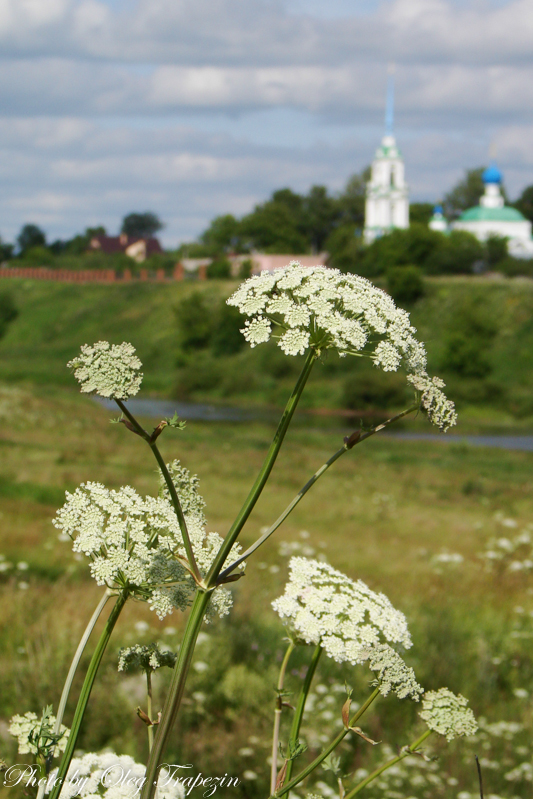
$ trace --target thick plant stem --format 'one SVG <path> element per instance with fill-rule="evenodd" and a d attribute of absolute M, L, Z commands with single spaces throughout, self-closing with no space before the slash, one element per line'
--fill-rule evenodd
<path fill-rule="evenodd" d="M 282 711 L 283 707 L 283 698 L 282 694 L 284 685 L 285 672 L 291 655 L 296 645 L 291 641 L 287 649 L 281 665 L 277 686 L 277 691 L 272 744 L 271 788 L 271 793 L 274 793 L 276 785 L 277 774 L 279 739 L 279 735 Z"/>
<path fill-rule="evenodd" d="M 282 788 L 278 789 L 275 796 L 280 797 L 287 793 L 302 781 L 318 767 L 327 757 L 331 753 L 332 753 L 350 731 L 348 728 L 344 728 L 319 755 L 291 780 L 287 781 Z M 366 711 L 379 694 L 379 688 L 376 688 L 368 699 L 358 710 L 350 720 L 349 726 L 353 727 Z M 273 795 L 270 799 L 274 799 Z"/>
<path fill-rule="evenodd" d="M 372 781 L 387 769 L 399 762 L 409 755 L 414 753 L 423 741 L 431 734 L 432 730 L 426 730 L 426 732 L 418 739 L 413 743 L 403 748 L 399 755 L 389 761 L 369 775 L 355 787 L 345 795 L 345 799 L 351 799 Z"/>
<path fill-rule="evenodd" d="M 319 643 L 315 649 L 302 686 L 298 699 L 289 736 L 289 742 L 295 744 L 299 738 L 300 728 L 307 699 L 318 663 L 323 650 Z M 286 781 L 290 780 L 294 761 L 290 760 L 287 765 L 286 776 Z"/>
<path fill-rule="evenodd" d="M 202 580 L 195 558 L 186 522 L 178 495 L 163 458 L 155 442 L 149 434 L 144 429 L 127 408 L 121 400 L 115 399 L 115 401 L 130 423 L 136 433 L 147 442 L 152 451 L 165 480 L 178 521 L 182 535 L 185 549 L 191 570 L 196 582 L 200 583 Z"/>
<path fill-rule="evenodd" d="M 198 591 L 192 606 L 170 685 L 148 762 L 146 773 L 146 778 L 140 799 L 150 799 L 155 795 L 159 767 L 162 762 L 162 758 L 165 746 L 174 725 L 184 691 L 185 685 L 192 659 L 196 642 L 211 596 L 211 592 Z"/>
<path fill-rule="evenodd" d="M 419 405 L 414 405 L 399 414 L 362 433 L 352 444 L 349 440 L 326 461 L 304 485 L 271 527 L 235 561 L 220 573 L 219 579 L 225 578 L 263 544 L 281 525 L 300 501 L 311 488 L 339 458 L 358 444 L 402 418 L 418 409 Z"/>
<path fill-rule="evenodd" d="M 79 697 L 66 747 L 60 763 L 55 785 L 50 794 L 49 799 L 57 799 L 69 768 L 85 712 L 96 676 L 104 653 L 115 625 L 125 604 L 129 594 L 128 590 L 124 589 L 120 593 L 104 627 L 91 659 Z"/>
<path fill-rule="evenodd" d="M 216 585 L 218 576 L 229 554 L 231 549 L 260 496 L 270 474 L 299 401 L 316 358 L 315 350 L 309 350 L 301 373 L 286 406 L 264 462 L 256 479 L 246 499 L 233 524 L 227 534 L 222 545 L 213 562 L 207 577 L 207 586 L 212 587 Z"/>
<path fill-rule="evenodd" d="M 88 640 L 101 613 L 111 594 L 107 587 L 103 596 L 96 608 L 84 632 L 72 661 L 63 689 L 59 704 L 54 732 L 59 733 L 63 718 L 67 701 L 75 674 Z"/>

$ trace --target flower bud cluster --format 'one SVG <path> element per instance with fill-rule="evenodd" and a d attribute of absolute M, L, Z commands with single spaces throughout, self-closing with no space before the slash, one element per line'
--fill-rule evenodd
<path fill-rule="evenodd" d="M 455 695 L 446 688 L 442 688 L 437 691 L 426 692 L 422 701 L 422 710 L 419 714 L 431 730 L 445 736 L 449 742 L 457 737 L 474 735 L 478 727 L 474 714 L 467 706 L 469 701 L 461 695 Z"/>
<path fill-rule="evenodd" d="M 377 673 L 378 677 L 374 684 L 379 687 L 379 692 L 386 697 L 391 691 L 400 699 L 410 697 L 417 702 L 425 690 L 417 683 L 414 670 L 406 664 L 397 652 L 386 643 L 375 647 L 371 650 L 368 661 L 370 669 Z"/>
<path fill-rule="evenodd" d="M 362 663 L 368 659 L 370 649 L 381 643 L 382 638 L 389 642 L 412 646 L 405 616 L 393 606 L 384 594 L 374 592 L 361 580 L 355 582 L 328 564 L 300 557 L 293 557 L 290 562 L 290 578 L 283 595 L 272 603 L 274 609 L 286 623 L 292 635 L 297 639 L 309 644 L 321 644 L 328 656 L 339 662 Z"/>
<path fill-rule="evenodd" d="M 169 650 L 161 651 L 155 643 L 147 645 L 141 645 L 137 644 L 130 647 L 121 648 L 119 654 L 118 667 L 118 671 L 138 670 L 148 673 L 155 671 L 159 668 L 166 667 L 173 668 L 177 657 L 175 653 Z"/>
<path fill-rule="evenodd" d="M 130 344 L 125 342 L 119 345 L 111 345 L 106 341 L 100 341 L 92 345 L 82 344 L 80 354 L 69 362 L 67 366 L 74 369 L 74 375 L 80 384 L 82 393 L 95 393 L 102 397 L 122 400 L 126 400 L 138 393 L 143 377 L 141 370 L 142 363 L 135 354 L 135 348 Z"/>

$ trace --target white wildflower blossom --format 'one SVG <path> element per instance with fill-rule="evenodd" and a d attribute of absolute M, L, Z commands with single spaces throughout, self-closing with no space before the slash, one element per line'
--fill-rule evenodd
<path fill-rule="evenodd" d="M 72 799 L 79 797 L 88 797 L 92 799 L 138 799 L 145 777 L 145 766 L 137 763 L 128 755 L 118 755 L 108 751 L 101 753 L 88 753 L 72 760 L 60 794 L 60 799 Z M 182 780 L 189 776 L 184 772 L 170 771 L 163 766 L 159 772 L 157 793 L 160 799 L 184 799 L 186 792 Z M 50 773 L 46 788 L 46 793 L 51 792 L 57 773 L 57 768 Z"/>
<path fill-rule="evenodd" d="M 437 378 L 430 379 L 426 373 L 426 354 L 423 344 L 417 340 L 407 312 L 397 308 L 391 297 L 364 278 L 321 266 L 305 268 L 294 260 L 287 267 L 269 272 L 264 272 L 245 281 L 227 301 L 229 305 L 236 306 L 247 318 L 241 332 L 252 347 L 269 340 L 275 329 L 278 345 L 287 355 L 303 354 L 309 347 L 319 353 L 327 349 L 336 349 L 340 356 L 362 352 L 370 357 L 375 365 L 386 371 L 395 371 L 403 364 L 411 374 L 410 380 L 422 394 L 422 403 L 434 423 L 444 429 L 455 423 L 454 406 L 440 390 L 444 384 Z"/>
<path fill-rule="evenodd" d="M 95 393 L 100 396 L 114 399 L 125 400 L 137 394 L 141 384 L 143 376 L 141 371 L 142 363 L 135 354 L 135 349 L 131 344 L 124 342 L 119 345 L 111 345 L 106 341 L 100 341 L 92 345 L 85 344 L 81 346 L 81 353 L 66 365 L 74 370 L 74 375 L 80 384 L 82 393 Z"/>
<path fill-rule="evenodd" d="M 431 378 L 423 371 L 417 374 L 408 375 L 407 379 L 421 394 L 421 404 L 425 409 L 431 422 L 445 431 L 450 427 L 456 424 L 457 420 L 457 415 L 453 402 L 447 399 L 442 389 L 446 384 L 439 378 L 435 377 Z"/>
<path fill-rule="evenodd" d="M 74 551 L 83 553 L 91 559 L 90 570 L 97 583 L 112 588 L 127 588 L 134 597 L 148 602 L 151 609 L 162 619 L 176 609 L 185 610 L 194 596 L 196 586 L 189 572 L 177 558 L 187 558 L 180 527 L 173 507 L 165 494 L 157 498 L 148 496 L 143 498 L 129 485 L 113 491 L 98 483 L 89 482 L 81 485 L 73 494 L 68 493 L 65 505 L 57 512 L 53 524 L 72 539 Z M 203 509 L 204 503 L 197 490 L 197 478 L 190 477 L 188 471 L 175 462 L 169 466 L 178 494 L 187 510 L 184 514 L 195 557 L 201 573 L 206 575 L 222 543 L 222 538 L 216 533 L 207 533 Z M 210 612 L 217 612 L 222 616 L 227 614 L 231 607 L 231 593 L 225 588 L 214 589 Z M 241 550 L 240 545 L 236 544 L 229 555 L 230 560 L 237 558 Z"/>
<path fill-rule="evenodd" d="M 460 736 L 469 736 L 476 733 L 478 726 L 472 710 L 467 707 L 469 701 L 461 695 L 455 695 L 446 688 L 442 688 L 437 691 L 426 692 L 422 701 L 422 711 L 418 714 L 427 724 L 430 729 L 446 737 L 448 741 Z"/>
<path fill-rule="evenodd" d="M 368 657 L 370 649 L 380 643 L 382 638 L 389 642 L 400 643 L 409 648 L 411 643 L 405 616 L 394 608 L 386 596 L 374 592 L 360 580 L 355 582 L 326 563 L 294 556 L 290 562 L 290 578 L 283 595 L 272 603 L 273 607 L 287 625 L 296 638 L 308 644 L 321 644 L 328 655 L 338 662 L 363 663 Z"/>
<path fill-rule="evenodd" d="M 141 645 L 137 644 L 130 647 L 122 648 L 119 653 L 118 666 L 118 671 L 140 670 L 146 673 L 154 672 L 159 668 L 166 666 L 170 668 L 174 667 L 177 655 L 169 650 L 161 651 L 155 643 L 147 645 Z"/>
<path fill-rule="evenodd" d="M 46 708 L 40 718 L 33 712 L 27 712 L 22 716 L 17 714 L 11 718 L 8 730 L 10 734 L 18 740 L 18 750 L 19 754 L 31 753 L 35 755 L 42 754 L 46 757 L 51 755 L 55 757 L 66 748 L 67 740 L 70 730 L 62 724 L 58 733 L 54 733 L 56 718 L 51 712 L 51 708 Z"/>
<path fill-rule="evenodd" d="M 386 643 L 375 647 L 371 650 L 368 661 L 370 669 L 378 674 L 377 679 L 374 684 L 378 686 L 381 694 L 386 697 L 391 691 L 400 699 L 410 697 L 417 702 L 425 690 L 417 683 L 414 670 L 406 664 L 397 652 Z"/>

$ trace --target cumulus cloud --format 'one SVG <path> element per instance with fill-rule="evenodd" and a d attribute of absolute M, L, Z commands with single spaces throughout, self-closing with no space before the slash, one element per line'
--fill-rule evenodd
<path fill-rule="evenodd" d="M 414 197 L 437 200 L 466 167 L 486 163 L 491 140 L 497 142 L 499 158 L 512 193 L 533 180 L 533 164 L 528 145 L 531 138 L 533 94 L 533 5 L 530 0 L 510 0 L 493 4 L 471 0 L 337 0 L 339 13 L 331 13 L 331 0 L 153 0 L 112 3 L 101 0 L 0 0 L 0 105 L 0 173 L 5 185 L 0 234 L 11 238 L 23 222 L 31 220 L 48 225 L 53 235 L 68 235 L 100 220 L 115 230 L 123 213 L 152 206 L 168 223 L 165 233 L 167 243 L 196 235 L 216 213 L 243 213 L 282 184 L 304 191 L 317 182 L 338 189 L 351 174 L 369 163 L 382 131 L 386 61 L 397 62 L 397 134 L 406 159 L 408 177 Z"/>

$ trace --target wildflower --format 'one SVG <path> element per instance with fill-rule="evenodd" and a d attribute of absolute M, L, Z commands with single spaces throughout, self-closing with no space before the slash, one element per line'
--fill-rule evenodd
<path fill-rule="evenodd" d="M 386 644 L 375 646 L 371 651 L 369 658 L 369 666 L 371 670 L 377 672 L 378 676 L 374 684 L 378 686 L 381 694 L 386 697 L 392 690 L 399 699 L 410 697 L 417 702 L 424 690 L 416 681 L 414 670 L 406 664 L 397 652 Z"/>
<path fill-rule="evenodd" d="M 422 711 L 418 714 L 427 724 L 429 729 L 445 736 L 449 742 L 458 736 L 469 736 L 475 734 L 478 726 L 472 710 L 467 707 L 469 701 L 462 696 L 454 694 L 446 688 L 442 688 L 437 691 L 426 692 L 422 701 Z"/>
<path fill-rule="evenodd" d="M 148 645 L 135 645 L 131 647 L 121 648 L 119 654 L 118 671 L 127 671 L 133 669 L 138 669 L 146 673 L 152 672 L 163 666 L 174 667 L 177 655 L 169 650 L 161 651 L 155 642 Z"/>
<path fill-rule="evenodd" d="M 186 559 L 186 553 L 181 531 L 173 506 L 166 497 L 142 497 L 129 485 L 113 491 L 98 483 L 89 482 L 81 485 L 73 494 L 68 493 L 65 505 L 57 512 L 53 524 L 73 540 L 73 551 L 85 553 L 91 559 L 90 570 L 97 583 L 111 588 L 126 589 L 136 598 L 146 601 L 161 619 L 177 608 L 183 611 L 187 608 L 196 589 L 193 579 L 179 558 Z M 204 502 L 197 493 L 197 483 L 182 467 L 177 475 L 176 490 L 181 493 L 192 512 L 185 517 L 196 560 L 200 571 L 206 574 L 223 541 L 217 533 L 207 533 L 205 519 L 201 510 Z M 222 616 L 227 614 L 231 607 L 231 594 L 227 589 L 218 587 L 213 593 L 211 612 L 216 611 Z M 229 556 L 232 560 L 239 556 L 240 546 L 236 543 Z"/>
<path fill-rule="evenodd" d="M 386 596 L 374 592 L 360 580 L 355 582 L 326 563 L 294 556 L 290 562 L 290 578 L 285 588 L 285 593 L 272 603 L 275 610 L 286 622 L 295 638 L 309 644 L 320 644 L 328 655 L 338 662 L 362 663 L 368 658 L 370 649 L 381 643 L 382 636 L 388 642 L 402 643 L 406 648 L 412 645 L 405 616 L 394 608 Z"/>
<path fill-rule="evenodd" d="M 145 766 L 137 763 L 130 756 L 124 755 L 119 756 L 110 751 L 99 753 L 88 753 L 72 760 L 60 795 L 61 799 L 74 799 L 74 797 L 103 797 L 103 799 L 135 799 L 139 797 L 145 774 Z M 158 796 L 162 799 L 182 799 L 185 795 L 185 790 L 181 780 L 185 775 L 170 771 L 164 767 L 159 770 L 158 787 Z M 51 792 L 57 773 L 57 769 L 50 773 L 45 793 Z"/>
<path fill-rule="evenodd" d="M 53 732 L 57 719 L 51 712 L 51 706 L 44 709 L 40 718 L 33 712 L 27 712 L 23 715 L 13 715 L 8 729 L 10 734 L 18 740 L 18 750 L 19 754 L 31 753 L 37 755 L 42 755 L 45 759 L 51 756 L 56 756 L 65 749 L 69 732 L 68 728 L 62 724 L 58 733 Z"/>
<path fill-rule="evenodd" d="M 441 389 L 445 385 L 437 378 L 430 379 L 425 371 L 426 355 L 423 344 L 417 340 L 407 312 L 397 308 L 391 297 L 361 276 L 343 274 L 338 270 L 319 266 L 304 268 L 296 260 L 286 267 L 270 273 L 265 271 L 246 280 L 227 301 L 229 305 L 236 306 L 247 318 L 241 332 L 252 347 L 269 340 L 275 331 L 279 347 L 288 355 L 299 355 L 311 348 L 318 354 L 327 349 L 335 349 L 341 357 L 350 354 L 365 354 L 372 359 L 374 365 L 386 371 L 396 371 L 403 362 L 411 374 L 409 379 L 422 394 L 422 403 L 432 421 L 443 429 L 455 424 L 456 418 L 453 404 L 447 400 Z"/>
<path fill-rule="evenodd" d="M 68 362 L 67 366 L 74 369 L 74 375 L 80 384 L 82 393 L 95 393 L 100 396 L 121 400 L 126 400 L 138 393 L 143 377 L 141 371 L 142 363 L 135 354 L 135 349 L 131 344 L 124 342 L 119 345 L 111 345 L 106 341 L 100 341 L 92 345 L 85 344 L 81 346 L 81 353 L 75 358 Z"/>

